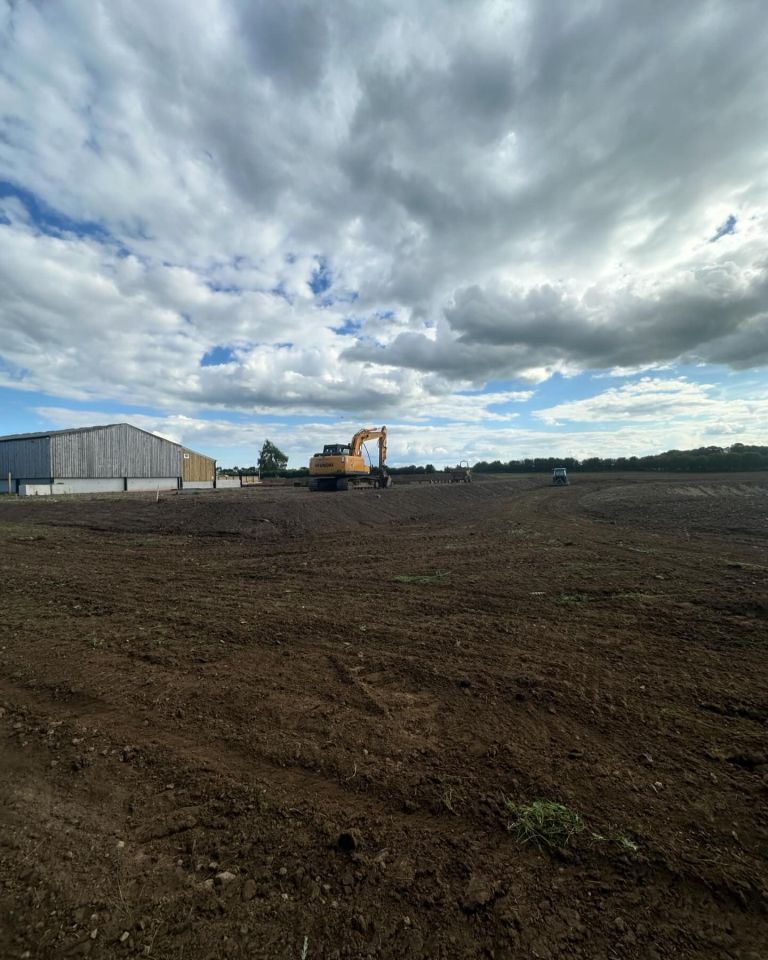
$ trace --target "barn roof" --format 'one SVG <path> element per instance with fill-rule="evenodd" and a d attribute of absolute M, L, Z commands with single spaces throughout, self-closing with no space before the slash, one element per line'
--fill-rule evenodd
<path fill-rule="evenodd" d="M 0 442 L 10 440 L 21 440 L 43 438 L 61 435 L 90 432 L 96 430 L 104 429 L 117 426 L 127 426 L 161 439 L 166 439 L 130 424 L 124 422 L 115 424 L 103 424 L 85 427 L 69 428 L 0 436 Z M 170 444 L 175 442 L 167 440 Z"/>

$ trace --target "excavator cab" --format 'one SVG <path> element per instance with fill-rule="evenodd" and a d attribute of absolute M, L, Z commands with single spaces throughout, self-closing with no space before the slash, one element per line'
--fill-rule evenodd
<path fill-rule="evenodd" d="M 349 445 L 337 444 L 324 445 L 322 456 L 346 456 L 351 455 L 351 449 Z"/>

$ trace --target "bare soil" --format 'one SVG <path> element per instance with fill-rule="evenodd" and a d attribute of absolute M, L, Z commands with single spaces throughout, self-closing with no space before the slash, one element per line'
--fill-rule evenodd
<path fill-rule="evenodd" d="M 541 477 L 319 495 L 290 487 L 151 496 L 0 499 L 0 917 L 0 957 L 319 958 L 698 958 L 765 960 L 768 943 L 768 476 L 750 476 L 576 476 L 567 488 L 553 488 Z M 511 828 L 513 807 L 541 800 L 565 804 L 584 824 L 569 841 L 525 845 Z"/>

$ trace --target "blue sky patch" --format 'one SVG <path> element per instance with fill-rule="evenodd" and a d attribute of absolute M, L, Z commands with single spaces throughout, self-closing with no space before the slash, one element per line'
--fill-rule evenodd
<path fill-rule="evenodd" d="M 327 308 L 340 303 L 353 303 L 358 300 L 359 294 L 355 291 L 351 291 L 347 293 L 342 293 L 338 295 L 334 294 L 324 297 L 317 301 L 317 305 L 322 308 Z"/>
<path fill-rule="evenodd" d="M 714 235 L 709 242 L 711 243 L 715 242 L 724 236 L 735 233 L 736 226 L 738 221 L 735 215 L 731 214 L 717 229 Z"/>
<path fill-rule="evenodd" d="M 269 291 L 272 295 L 277 296 L 285 300 L 288 304 L 292 305 L 293 301 L 292 299 L 286 291 L 283 283 L 281 281 L 277 286 L 273 288 Z"/>
<path fill-rule="evenodd" d="M 308 283 L 313 294 L 317 296 L 326 292 L 331 286 L 333 281 L 332 274 L 326 257 L 316 256 L 317 265 Z"/>
<path fill-rule="evenodd" d="M 345 319 L 343 323 L 339 326 L 329 328 L 335 333 L 342 336 L 348 336 L 356 334 L 359 330 L 362 324 L 362 321 L 349 317 Z"/>
<path fill-rule="evenodd" d="M 110 239 L 108 232 L 99 224 L 89 221 L 79 221 L 72 218 L 51 207 L 31 192 L 8 181 L 0 180 L 0 198 L 12 197 L 18 199 L 25 207 L 35 227 L 44 233 L 56 236 L 62 233 L 70 233 L 82 237 L 94 237 L 102 241 Z"/>
<path fill-rule="evenodd" d="M 234 351 L 230 347 L 222 345 L 217 345 L 204 354 L 200 362 L 201 367 L 224 365 L 235 361 L 236 357 Z"/>
<path fill-rule="evenodd" d="M 239 294 L 243 291 L 239 286 L 232 284 L 227 284 L 219 283 L 216 281 L 206 281 L 207 287 L 213 292 L 218 292 L 230 294 Z"/>

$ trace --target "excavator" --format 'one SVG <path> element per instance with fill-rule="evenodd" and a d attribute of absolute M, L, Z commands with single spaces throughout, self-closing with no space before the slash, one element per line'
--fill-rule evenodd
<path fill-rule="evenodd" d="M 387 440 L 387 431 L 385 426 L 379 428 L 363 428 L 356 433 L 349 444 L 325 444 L 322 453 L 315 454 L 309 461 L 309 491 L 329 491 L 346 490 L 353 486 L 367 485 L 375 488 L 392 486 L 392 478 L 386 468 Z M 378 473 L 373 475 L 362 454 L 362 448 L 365 440 L 377 439 L 379 452 Z"/>

